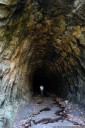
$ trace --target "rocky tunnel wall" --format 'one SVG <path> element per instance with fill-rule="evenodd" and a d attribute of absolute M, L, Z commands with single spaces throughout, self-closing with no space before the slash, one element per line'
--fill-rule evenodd
<path fill-rule="evenodd" d="M 3 13 L 3 17 L 0 18 L 0 91 L 0 103 L 2 107 L 6 103 L 10 102 L 14 103 L 17 101 L 28 100 L 33 90 L 33 87 L 36 88 L 34 85 L 41 84 L 44 79 L 44 84 L 48 85 L 48 88 L 46 85 L 46 91 L 51 91 L 52 90 L 60 96 L 64 96 L 72 100 L 78 101 L 82 101 L 84 104 L 85 92 L 85 56 L 85 23 L 84 8 L 85 2 L 82 0 L 82 2 L 75 0 L 71 2 L 67 0 L 44 0 L 46 1 L 38 0 L 30 0 L 22 2 L 21 0 L 17 1 L 13 3 L 14 2 L 8 0 L 8 4 L 6 3 L 0 3 L 1 14 L 5 11 L 7 14 Z M 41 83 L 36 83 L 40 75 Z M 8 16 L 8 10 L 12 10 L 10 14 Z M 4 25 L 3 22 L 1 22 L 4 21 Z"/>

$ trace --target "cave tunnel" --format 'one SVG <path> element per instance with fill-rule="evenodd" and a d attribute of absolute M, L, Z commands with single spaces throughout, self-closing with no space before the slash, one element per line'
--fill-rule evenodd
<path fill-rule="evenodd" d="M 63 98 L 66 97 L 67 93 L 67 92 L 66 88 L 67 89 L 64 85 L 62 77 L 62 74 L 58 74 L 60 73 L 54 71 L 53 69 L 49 69 L 48 67 L 43 67 L 39 68 L 39 67 L 35 69 L 32 76 L 32 83 L 33 93 L 35 94 L 39 94 L 40 96 L 40 86 L 42 85 L 44 88 L 44 96 L 49 96 L 49 94 L 54 94 L 58 96 Z"/>

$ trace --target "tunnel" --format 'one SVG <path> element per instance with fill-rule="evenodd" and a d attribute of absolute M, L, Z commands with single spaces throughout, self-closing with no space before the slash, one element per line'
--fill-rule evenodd
<path fill-rule="evenodd" d="M 66 98 L 67 96 L 68 89 L 65 83 L 63 83 L 64 81 L 62 77 L 62 74 L 59 73 L 54 71 L 55 70 L 51 67 L 52 68 L 47 67 L 43 67 L 43 66 L 41 67 L 39 69 L 39 67 L 35 69 L 32 75 L 32 84 L 33 94 L 39 94 L 39 96 L 41 92 L 40 91 L 40 86 L 42 85 L 44 88 L 44 92 L 43 96 L 56 95 L 63 98 Z"/>

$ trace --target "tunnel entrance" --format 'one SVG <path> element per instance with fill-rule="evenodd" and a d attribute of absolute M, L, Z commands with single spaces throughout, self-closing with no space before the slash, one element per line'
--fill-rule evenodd
<path fill-rule="evenodd" d="M 44 96 L 48 96 L 48 94 L 55 94 L 60 97 L 66 96 L 65 88 L 64 85 L 63 80 L 61 74 L 53 72 L 52 71 L 47 69 L 48 68 L 39 68 L 35 70 L 33 74 L 32 82 L 33 86 L 33 92 L 36 94 L 40 94 L 40 86 L 42 85 L 44 88 Z"/>

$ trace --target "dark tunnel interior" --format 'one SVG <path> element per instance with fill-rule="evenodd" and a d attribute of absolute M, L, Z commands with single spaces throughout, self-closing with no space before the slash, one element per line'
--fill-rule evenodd
<path fill-rule="evenodd" d="M 35 70 L 33 74 L 32 83 L 33 81 L 32 85 L 33 83 L 33 92 L 36 94 L 40 94 L 40 86 L 42 85 L 44 88 L 44 96 L 48 96 L 48 94 L 55 94 L 60 97 L 65 97 L 66 95 L 65 89 L 62 77 L 61 75 L 51 71 L 46 68 L 39 68 Z"/>

